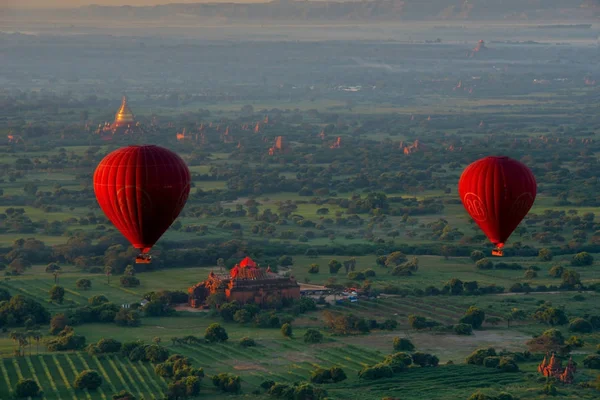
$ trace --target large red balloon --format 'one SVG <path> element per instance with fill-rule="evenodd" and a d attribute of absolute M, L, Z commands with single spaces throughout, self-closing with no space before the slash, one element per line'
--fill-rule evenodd
<path fill-rule="evenodd" d="M 112 152 L 101 161 L 94 174 L 94 189 L 98 203 L 107 217 L 135 248 L 147 253 L 150 249 L 176 219 L 186 203 L 190 189 L 190 173 L 184 161 L 175 153 L 162 147 L 149 145 L 145 146 L 128 146 Z"/>
<path fill-rule="evenodd" d="M 466 210 L 487 236 L 492 243 L 501 249 L 509 237 L 530 210 L 536 197 L 537 187 L 535 177 L 528 167 L 520 162 L 507 157 L 485 157 L 469 165 L 463 172 L 459 180 L 458 189 L 461 200 Z"/>

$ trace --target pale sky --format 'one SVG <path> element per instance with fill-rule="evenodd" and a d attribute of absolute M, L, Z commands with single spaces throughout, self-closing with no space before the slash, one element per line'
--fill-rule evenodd
<path fill-rule="evenodd" d="M 94 4 L 110 6 L 120 6 L 124 5 L 139 6 L 143 6 L 173 3 L 216 3 L 220 2 L 233 3 L 249 3 L 266 2 L 271 0 L 0 0 L 0 7 L 17 8 L 61 8 L 76 7 Z"/>

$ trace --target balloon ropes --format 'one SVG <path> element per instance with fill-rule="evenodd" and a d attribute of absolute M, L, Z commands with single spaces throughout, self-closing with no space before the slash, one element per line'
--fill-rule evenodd
<path fill-rule="evenodd" d="M 496 246 L 491 255 L 500 256 L 504 255 L 502 249 L 510 236 L 530 210 L 536 197 L 537 187 L 535 177 L 529 168 L 522 163 L 508 157 L 486 157 L 472 163 L 463 171 L 458 184 L 458 191 L 463 205 L 468 213 L 495 246 Z"/>
<path fill-rule="evenodd" d="M 95 194 L 100 207 L 110 221 L 131 243 L 133 247 L 140 250 L 140 254 L 136 259 L 136 263 L 148 263 L 152 260 L 148 253 L 152 247 L 176 219 L 186 203 L 190 190 L 191 179 L 189 170 L 184 161 L 175 153 L 162 147 L 151 145 L 129 146 L 113 151 L 102 160 L 96 169 L 93 178 Z"/>

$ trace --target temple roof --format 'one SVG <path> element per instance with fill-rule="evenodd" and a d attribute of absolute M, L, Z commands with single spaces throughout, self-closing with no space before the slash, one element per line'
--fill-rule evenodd
<path fill-rule="evenodd" d="M 121 106 L 116 115 L 114 125 L 129 125 L 135 123 L 135 118 L 127 103 L 126 95 L 122 97 L 122 102 Z"/>
<path fill-rule="evenodd" d="M 239 267 L 244 268 L 248 267 L 253 268 L 257 268 L 257 264 L 249 257 L 245 257 L 239 264 Z"/>

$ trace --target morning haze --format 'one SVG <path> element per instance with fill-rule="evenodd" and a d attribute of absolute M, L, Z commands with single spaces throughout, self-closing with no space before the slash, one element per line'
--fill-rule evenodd
<path fill-rule="evenodd" d="M 600 92 L 600 3 L 596 0 L 450 0 L 282 1 L 227 4 L 185 3 L 121 7 L 121 0 L 90 7 L 79 1 L 28 1 L 10 2 L 0 15 L 0 399 L 93 400 L 173 399 L 342 400 L 540 400 L 549 397 L 592 400 L 600 395 Z"/>

